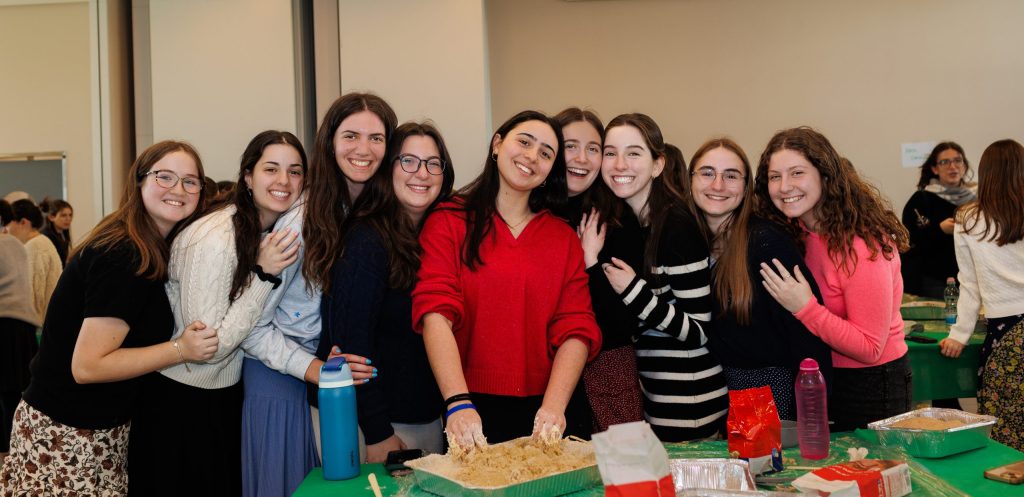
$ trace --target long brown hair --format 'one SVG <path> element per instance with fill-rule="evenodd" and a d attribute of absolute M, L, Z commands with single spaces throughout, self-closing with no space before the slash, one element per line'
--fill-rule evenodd
<path fill-rule="evenodd" d="M 656 277 L 651 272 L 656 264 L 660 241 L 666 220 L 673 211 L 695 217 L 686 199 L 689 195 L 689 183 L 684 156 L 679 148 L 665 142 L 661 130 L 652 118 L 642 113 L 632 113 L 616 116 L 606 127 L 606 133 L 613 128 L 621 126 L 631 126 L 639 131 L 652 155 L 652 161 L 663 157 L 665 164 L 662 173 L 651 180 L 651 189 L 645 206 L 640 213 L 646 212 L 646 219 L 639 219 L 642 225 L 650 225 L 651 234 L 645 247 L 643 275 L 648 278 Z"/>
<path fill-rule="evenodd" d="M 302 273 L 307 282 L 308 289 L 319 288 L 326 294 L 330 289 L 330 268 L 342 250 L 342 241 L 339 228 L 352 204 L 348 189 L 348 181 L 342 172 L 334 155 L 334 136 L 342 121 L 351 115 L 364 111 L 371 111 L 383 122 L 385 133 L 385 145 L 389 144 L 397 123 L 397 117 L 392 108 L 380 97 L 370 93 L 348 93 L 335 101 L 326 114 L 317 133 L 306 180 L 306 201 L 302 233 L 305 249 Z"/>
<path fill-rule="evenodd" d="M 852 274 L 856 268 L 857 258 L 854 246 L 855 236 L 864 239 L 870 253 L 869 260 L 875 260 L 880 252 L 886 260 L 890 260 L 900 252 L 909 250 L 909 236 L 906 229 L 877 188 L 862 179 L 848 160 L 840 156 L 826 137 L 810 127 L 799 127 L 780 131 L 772 137 L 760 158 L 755 185 L 758 213 L 772 221 L 788 226 L 802 237 L 803 231 L 797 219 L 786 219 L 774 205 L 768 191 L 768 167 L 771 156 L 780 150 L 791 150 L 804 156 L 821 175 L 821 198 L 813 208 L 817 222 L 816 229 L 825 240 L 831 261 L 847 274 Z"/>
<path fill-rule="evenodd" d="M 393 289 L 412 289 L 420 263 L 420 249 L 418 234 L 428 216 L 438 204 L 450 197 L 455 178 L 450 155 L 441 134 L 431 122 L 408 122 L 400 125 L 395 131 L 380 169 L 367 183 L 363 192 L 356 201 L 341 230 L 342 240 L 358 224 L 365 223 L 380 236 L 388 253 L 389 269 L 388 285 Z M 433 140 L 445 165 L 438 197 L 431 203 L 418 223 L 414 224 L 395 194 L 393 180 L 398 157 L 407 137 L 424 136 Z"/>
<path fill-rule="evenodd" d="M 237 187 L 234 191 L 231 203 L 237 208 L 231 220 L 234 228 L 237 264 L 232 280 L 232 286 L 229 294 L 231 302 L 235 300 L 248 285 L 252 271 L 256 264 L 260 242 L 262 229 L 259 213 L 251 190 L 245 187 L 246 174 L 251 174 L 262 156 L 265 149 L 271 145 L 279 144 L 291 146 L 298 152 L 304 173 L 308 168 L 306 155 L 300 142 L 294 134 L 284 131 L 268 130 L 260 133 L 251 140 L 241 156 Z M 281 167 L 287 169 L 288 165 L 282 163 Z"/>
<path fill-rule="evenodd" d="M 999 246 L 1013 243 L 1024 239 L 1024 146 L 1011 138 L 992 143 L 983 153 L 978 166 L 979 184 L 977 199 L 961 208 L 958 213 L 958 219 L 963 225 L 966 232 L 977 235 L 981 240 L 994 242 Z M 971 233 L 982 218 L 985 222 L 984 230 L 980 233 Z"/>
<path fill-rule="evenodd" d="M 748 246 L 750 223 L 754 202 L 754 179 L 748 158 L 743 149 L 731 139 L 724 137 L 708 140 L 696 151 L 691 160 L 689 170 L 691 177 L 699 166 L 700 159 L 710 151 L 721 148 L 734 154 L 742 161 L 745 180 L 743 196 L 740 204 L 720 227 L 718 233 L 713 233 L 708 225 L 705 217 L 695 203 L 692 193 L 686 198 L 692 210 L 697 213 L 695 218 L 710 247 L 721 246 L 722 250 L 718 257 L 713 282 L 713 291 L 719 312 L 733 315 L 740 325 L 750 325 L 753 293 L 753 285 L 748 268 Z"/>
<path fill-rule="evenodd" d="M 166 280 L 170 243 L 180 230 L 202 215 L 200 207 L 206 202 L 206 189 L 200 191 L 196 210 L 189 217 L 177 223 L 165 239 L 159 232 L 144 205 L 141 194 L 141 187 L 146 178 L 145 174 L 166 155 L 179 151 L 186 153 L 194 160 L 200 178 L 205 177 L 203 165 L 197 151 L 187 142 L 167 140 L 151 145 L 137 157 L 129 171 L 129 181 L 125 182 L 119 208 L 104 218 L 100 222 L 72 252 L 71 256 L 88 247 L 100 250 L 108 249 L 126 240 L 134 244 L 140 255 L 139 265 L 134 274 L 153 281 Z"/>

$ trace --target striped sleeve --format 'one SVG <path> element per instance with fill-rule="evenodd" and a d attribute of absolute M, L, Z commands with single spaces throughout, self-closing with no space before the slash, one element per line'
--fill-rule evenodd
<path fill-rule="evenodd" d="M 657 259 L 658 265 L 652 268 L 652 281 L 636 276 L 621 295 L 624 303 L 630 311 L 635 313 L 646 327 L 673 337 L 691 347 L 703 346 L 707 342 L 712 310 L 710 283 L 709 255 L 706 243 L 696 230 L 687 230 L 687 223 L 666 225 Z"/>

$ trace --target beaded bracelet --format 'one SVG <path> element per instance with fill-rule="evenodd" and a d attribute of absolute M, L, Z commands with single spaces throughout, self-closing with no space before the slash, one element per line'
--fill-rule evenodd
<path fill-rule="evenodd" d="M 474 409 L 475 411 L 475 407 L 471 402 L 466 404 L 461 404 L 453 407 L 448 410 L 445 415 L 446 419 L 456 412 L 466 409 Z"/>

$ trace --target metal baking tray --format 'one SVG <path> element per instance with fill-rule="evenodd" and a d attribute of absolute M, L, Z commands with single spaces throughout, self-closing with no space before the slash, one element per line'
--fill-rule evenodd
<path fill-rule="evenodd" d="M 726 490 L 704 489 L 691 489 L 689 490 L 683 490 L 676 493 L 676 497 L 764 497 L 768 496 L 768 493 L 760 491 L 740 491 Z"/>
<path fill-rule="evenodd" d="M 910 456 L 930 458 L 939 458 L 986 446 L 993 426 L 998 419 L 993 416 L 974 414 L 954 409 L 936 408 L 924 408 L 870 423 L 868 427 L 876 432 L 881 445 L 902 447 Z M 955 420 L 964 421 L 965 425 L 944 430 L 926 430 L 891 427 L 892 424 L 913 417 L 926 417 L 944 420 Z"/>
<path fill-rule="evenodd" d="M 413 469 L 416 481 L 420 488 L 443 497 L 515 497 L 558 496 L 603 485 L 596 463 L 579 469 L 554 474 L 541 478 L 499 487 L 487 487 L 465 486 L 459 482 L 431 471 L 433 464 L 447 456 L 433 455 L 404 463 Z M 590 443 L 567 441 L 569 450 L 594 451 Z"/>
<path fill-rule="evenodd" d="M 670 459 L 669 464 L 670 472 L 672 476 L 677 494 L 686 490 L 757 491 L 756 486 L 747 462 L 739 459 L 708 458 L 706 459 Z"/>

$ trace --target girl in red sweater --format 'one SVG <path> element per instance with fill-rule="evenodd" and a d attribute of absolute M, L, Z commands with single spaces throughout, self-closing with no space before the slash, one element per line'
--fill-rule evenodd
<path fill-rule="evenodd" d="M 567 188 L 560 126 L 544 114 L 525 110 L 505 122 L 493 136 L 483 173 L 428 218 L 419 239 L 423 249 L 417 285 L 413 293 L 413 325 L 423 336 L 429 361 L 447 405 L 447 431 L 450 441 L 468 451 L 489 441 L 498 442 L 529 435 L 559 438 L 566 425 L 565 412 L 585 362 L 600 350 L 601 337 L 592 313 L 580 243 L 573 230 L 547 210 L 565 203 Z"/>

